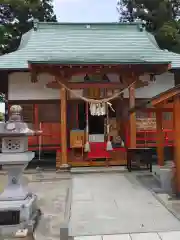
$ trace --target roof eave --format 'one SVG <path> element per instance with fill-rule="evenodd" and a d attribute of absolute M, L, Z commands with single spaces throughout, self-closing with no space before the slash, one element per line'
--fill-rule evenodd
<path fill-rule="evenodd" d="M 0 68 L 0 71 L 29 71 L 29 68 Z"/>
<path fill-rule="evenodd" d="M 58 61 L 46 60 L 44 61 L 28 61 L 28 64 L 43 64 L 41 65 L 48 64 L 53 64 L 58 65 L 56 64 L 64 65 L 68 65 L 66 64 L 73 65 L 83 65 L 83 64 L 87 65 L 91 64 L 96 65 L 100 64 L 109 65 L 121 65 L 119 64 L 126 65 L 158 65 L 168 65 L 172 63 L 168 61 L 155 62 L 143 61 L 145 62 L 137 61 L 126 61 L 128 62 L 124 61 L 120 62 L 121 61 L 116 62 L 102 61 L 93 62 L 95 61 L 90 62 L 76 61 Z"/>

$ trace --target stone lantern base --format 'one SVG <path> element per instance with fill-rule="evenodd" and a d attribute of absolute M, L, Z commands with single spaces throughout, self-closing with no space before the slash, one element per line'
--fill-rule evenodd
<path fill-rule="evenodd" d="M 34 156 L 34 152 L 26 152 L 22 153 L 15 153 L 17 154 L 8 153 L 0 154 L 0 161 L 3 167 L 3 169 L 7 171 L 8 179 L 8 183 L 3 192 L 0 196 L 0 233 L 3 237 L 8 236 L 15 236 L 18 231 L 24 230 L 28 234 L 32 232 L 40 214 L 40 211 L 37 206 L 37 196 L 29 192 L 27 187 L 21 183 L 22 172 L 29 162 Z"/>
<path fill-rule="evenodd" d="M 30 234 L 33 232 L 35 225 L 36 225 L 41 213 L 40 214 L 40 210 L 37 207 L 37 196 L 35 195 L 30 195 L 32 196 L 28 196 L 25 200 L 11 201 L 0 201 L 0 236 L 6 237 L 10 236 L 12 237 L 16 236 L 17 232 L 23 231 L 26 230 L 26 234 Z"/>

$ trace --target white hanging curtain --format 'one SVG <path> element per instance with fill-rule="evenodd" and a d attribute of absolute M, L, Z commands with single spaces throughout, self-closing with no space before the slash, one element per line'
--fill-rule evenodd
<path fill-rule="evenodd" d="M 102 102 L 104 103 L 90 103 L 90 114 L 93 116 L 102 116 L 106 115 L 106 103 Z"/>

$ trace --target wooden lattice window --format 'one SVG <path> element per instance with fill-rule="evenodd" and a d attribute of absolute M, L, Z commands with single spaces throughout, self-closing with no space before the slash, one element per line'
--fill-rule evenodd
<path fill-rule="evenodd" d="M 39 122 L 50 122 L 48 123 L 55 122 L 60 122 L 60 103 L 56 102 L 57 103 L 43 103 L 38 105 L 39 113 Z"/>
<path fill-rule="evenodd" d="M 163 120 L 168 120 L 169 121 L 173 119 L 173 115 L 172 112 L 163 112 Z"/>

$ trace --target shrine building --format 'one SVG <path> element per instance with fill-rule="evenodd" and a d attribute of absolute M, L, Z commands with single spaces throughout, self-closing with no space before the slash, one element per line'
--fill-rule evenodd
<path fill-rule="evenodd" d="M 5 94 L 9 105 L 20 104 L 23 108 L 23 119 L 29 124 L 30 128 L 41 129 L 43 132 L 42 136 L 29 137 L 29 148 L 37 152 L 40 146 L 43 151 L 56 151 L 56 168 L 71 166 L 103 166 L 122 165 L 126 164 L 127 158 L 126 151 L 127 147 L 151 147 L 156 148 L 158 131 L 163 131 L 163 146 L 173 146 L 173 121 L 172 113 L 173 105 L 172 101 L 166 102 L 157 108 L 149 107 L 128 114 L 128 109 L 133 108 L 135 104 L 151 98 L 171 88 L 180 83 L 179 69 L 180 65 L 180 55 L 159 49 L 153 36 L 146 31 L 140 23 L 48 23 L 34 22 L 34 28 L 22 36 L 21 42 L 17 51 L 0 56 L 0 71 L 1 81 L 0 92 Z M 162 125 L 158 129 L 156 122 L 159 116 L 163 117 Z"/>

